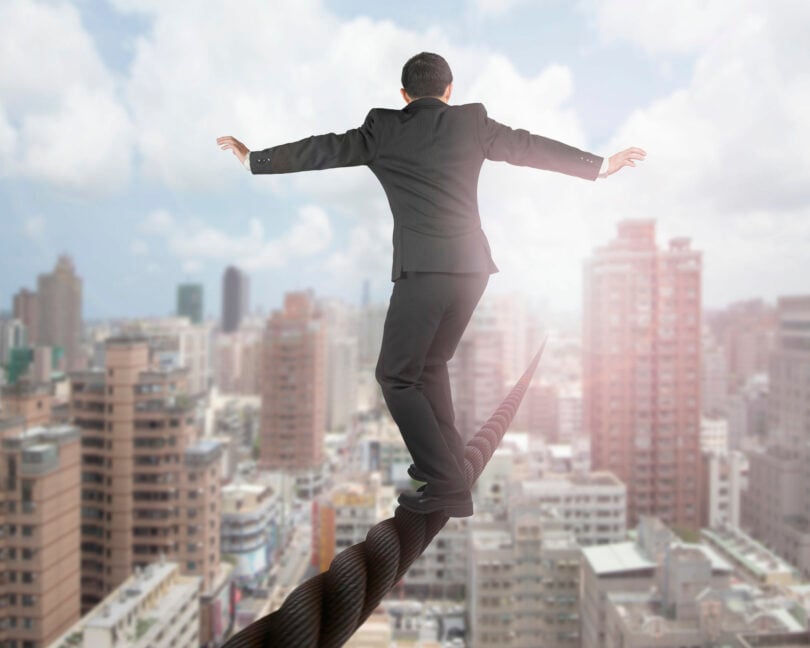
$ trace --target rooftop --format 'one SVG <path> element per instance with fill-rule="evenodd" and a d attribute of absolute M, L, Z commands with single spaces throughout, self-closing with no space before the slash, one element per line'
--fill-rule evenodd
<path fill-rule="evenodd" d="M 648 559 L 640 550 L 635 542 L 628 541 L 620 543 L 584 547 L 582 551 L 585 559 L 591 566 L 595 573 L 600 576 L 604 575 L 655 569 L 656 563 Z"/>
<path fill-rule="evenodd" d="M 795 574 L 796 570 L 789 564 L 763 545 L 735 527 L 727 527 L 720 529 L 703 529 L 700 534 L 710 542 L 716 546 L 733 560 L 749 571 L 752 575 L 761 580 L 765 580 L 775 573 Z"/>

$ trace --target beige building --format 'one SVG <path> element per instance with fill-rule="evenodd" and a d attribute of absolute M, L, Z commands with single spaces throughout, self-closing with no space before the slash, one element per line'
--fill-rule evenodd
<path fill-rule="evenodd" d="M 47 425 L 52 422 L 52 402 L 51 385 L 46 383 L 33 383 L 23 380 L 11 385 L 7 385 L 0 388 L 0 402 L 2 406 L 2 412 L 4 416 L 13 417 L 17 416 L 22 417 L 24 427 L 33 427 Z"/>
<path fill-rule="evenodd" d="M 72 258 L 63 255 L 59 257 L 53 273 L 39 275 L 37 293 L 36 345 L 41 346 L 62 347 L 65 355 L 65 367 L 69 371 L 86 366 L 80 349 L 82 326 L 82 281 L 76 274 Z"/>
<path fill-rule="evenodd" d="M 199 636 L 200 616 L 198 597 L 200 578 L 183 575 L 179 564 L 162 560 L 138 569 L 77 623 L 48 646 L 50 648 L 197 648 L 200 644 Z"/>
<path fill-rule="evenodd" d="M 311 291 L 289 293 L 285 295 L 283 310 L 275 311 L 268 321 L 264 341 L 264 351 L 260 440 L 260 465 L 270 469 L 281 469 L 299 473 L 299 491 L 312 493 L 320 490 L 320 476 L 324 461 L 324 440 L 326 420 L 326 329 L 324 321 L 316 307 Z"/>
<path fill-rule="evenodd" d="M 122 333 L 148 337 L 151 350 L 151 357 L 155 366 L 167 370 L 182 368 L 187 370 L 186 381 L 188 393 L 194 395 L 207 393 L 211 377 L 209 344 L 210 330 L 206 324 L 194 324 L 186 317 L 175 317 L 171 318 L 156 318 L 129 322 Z"/>
<path fill-rule="evenodd" d="M 227 334 L 217 330 L 213 339 L 213 383 L 220 392 L 226 394 L 251 395 L 260 395 L 261 389 L 262 331 L 244 326 L 240 329 Z"/>
<path fill-rule="evenodd" d="M 105 369 L 72 373 L 71 418 L 82 431 L 82 607 L 85 611 L 96 605 L 138 568 L 156 561 L 162 555 L 179 560 L 184 571 L 201 576 L 204 593 L 214 584 L 219 562 L 219 444 L 197 443 L 198 425 L 195 400 L 187 395 L 185 370 L 164 371 L 152 368 L 148 339 L 140 336 L 121 336 L 107 339 Z"/>
<path fill-rule="evenodd" d="M 536 507 L 516 506 L 508 523 L 491 520 L 473 521 L 470 536 L 468 566 L 467 605 L 470 639 L 476 648 L 498 647 L 519 648 L 574 648 L 579 646 L 579 578 L 580 550 L 573 535 L 555 515 L 538 511 Z"/>
<path fill-rule="evenodd" d="M 25 427 L 22 416 L 0 420 L 2 443 L 0 447 L 0 530 L 0 554 L 3 573 L 0 579 L 0 646 L 39 647 L 47 645 L 80 617 L 79 589 L 80 585 L 80 454 L 79 431 L 73 426 L 43 427 Z"/>
<path fill-rule="evenodd" d="M 697 529 L 700 525 L 700 507 L 701 321 L 701 252 L 691 249 L 688 238 L 671 239 L 667 249 L 659 249 L 655 240 L 655 221 L 649 220 L 619 222 L 617 239 L 596 250 L 585 266 L 585 285 L 583 331 L 584 362 L 583 395 L 585 432 L 590 435 L 593 469 L 613 472 L 628 487 L 628 523 L 633 526 L 641 515 L 656 515 L 666 523 Z"/>
<path fill-rule="evenodd" d="M 392 487 L 380 485 L 379 474 L 373 474 L 365 483 L 355 482 L 344 482 L 336 486 L 328 493 L 322 494 L 313 507 L 313 551 L 316 565 L 323 571 L 327 569 L 335 556 L 345 549 L 364 540 L 371 527 L 389 516 L 394 508 L 394 492 Z"/>

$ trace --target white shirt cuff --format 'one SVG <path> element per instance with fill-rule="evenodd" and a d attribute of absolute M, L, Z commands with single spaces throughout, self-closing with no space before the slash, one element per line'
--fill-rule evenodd
<path fill-rule="evenodd" d="M 609 158 L 604 156 L 603 161 L 598 174 L 598 177 L 603 177 L 601 178 L 607 177 L 606 174 L 608 169 L 609 163 Z"/>
<path fill-rule="evenodd" d="M 252 173 L 250 163 L 250 151 L 248 151 L 247 155 L 243 163 L 243 165 L 247 170 L 247 171 Z"/>

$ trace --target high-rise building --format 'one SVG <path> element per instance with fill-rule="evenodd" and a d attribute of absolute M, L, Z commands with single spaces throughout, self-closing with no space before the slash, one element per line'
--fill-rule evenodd
<path fill-rule="evenodd" d="M 507 389 L 503 356 L 505 333 L 500 324 L 494 302 L 486 300 L 479 305 L 461 339 L 454 356 L 448 367 L 456 416 L 455 425 L 463 439 L 470 439 L 497 408 Z"/>
<path fill-rule="evenodd" d="M 3 440 L 0 449 L 0 480 L 3 486 L 0 513 L 0 526 L 3 530 L 0 541 L 3 575 L 0 585 L 0 646 L 47 646 L 80 617 L 80 454 L 79 431 L 73 426 L 43 427 L 26 427 L 21 416 L 0 422 Z"/>
<path fill-rule="evenodd" d="M 209 329 L 203 325 L 194 325 L 185 317 L 136 320 L 128 323 L 121 330 L 127 334 L 139 334 L 148 337 L 152 360 L 160 368 L 167 370 L 182 368 L 187 370 L 187 387 L 190 394 L 204 394 L 208 389 L 210 380 L 209 343 Z"/>
<path fill-rule="evenodd" d="M 27 341 L 29 345 L 36 345 L 38 342 L 38 314 L 39 310 L 37 293 L 24 288 L 17 292 L 13 298 L 13 317 L 19 320 L 25 325 L 27 333 Z"/>
<path fill-rule="evenodd" d="M 0 402 L 5 416 L 17 416 L 22 417 L 23 423 L 26 427 L 36 427 L 49 425 L 52 421 L 52 401 L 51 386 L 47 384 L 24 381 L 17 382 L 0 388 Z"/>
<path fill-rule="evenodd" d="M 213 384 L 220 392 L 228 394 L 251 395 L 259 395 L 260 391 L 263 331 L 250 328 L 243 327 L 239 330 L 231 333 L 215 332 L 213 340 L 214 349 L 213 358 Z"/>
<path fill-rule="evenodd" d="M 260 453 L 260 463 L 271 469 L 320 470 L 324 460 L 323 447 L 325 428 L 326 393 L 325 387 L 326 357 L 326 326 L 316 306 L 311 291 L 289 293 L 285 295 L 283 310 L 274 311 L 267 324 L 264 343 Z"/>
<path fill-rule="evenodd" d="M 702 482 L 703 488 L 702 527 L 715 528 L 726 525 L 739 527 L 741 520 L 740 509 L 748 472 L 748 461 L 746 455 L 738 450 L 725 450 L 712 449 L 703 451 L 703 475 Z"/>
<path fill-rule="evenodd" d="M 749 485 L 743 497 L 743 526 L 783 557 L 801 569 L 805 575 L 810 575 L 810 499 L 806 496 L 810 481 L 808 438 L 810 429 L 810 356 L 810 295 L 783 297 L 778 300 L 778 338 L 770 358 L 768 408 L 766 444 L 763 448 L 749 451 Z"/>
<path fill-rule="evenodd" d="M 201 324 L 204 316 L 203 284 L 180 284 L 177 288 L 177 300 L 176 313 L 178 317 L 186 317 L 190 320 L 192 324 Z"/>
<path fill-rule="evenodd" d="M 710 311 L 705 318 L 713 337 L 723 349 L 726 355 L 725 370 L 728 389 L 732 394 L 743 385 L 754 374 L 767 372 L 769 355 L 774 345 L 777 333 L 777 317 L 776 310 L 761 299 L 733 303 L 721 311 Z"/>
<path fill-rule="evenodd" d="M 12 319 L 0 318 L 0 365 L 4 365 L 9 362 L 12 349 L 28 347 L 28 340 L 26 327 L 22 320 L 14 318 Z"/>
<path fill-rule="evenodd" d="M 761 444 L 766 441 L 767 433 L 768 403 L 769 393 L 769 380 L 767 372 L 751 376 L 739 391 L 729 399 L 728 434 L 730 449 L 739 449 L 751 443 Z"/>
<path fill-rule="evenodd" d="M 184 572 L 202 576 L 204 593 L 212 586 L 219 558 L 219 454 L 215 448 L 197 444 L 196 401 L 187 392 L 187 371 L 179 369 L 161 370 L 150 364 L 148 338 L 132 335 L 107 339 L 104 369 L 77 371 L 71 375 L 71 418 L 82 431 L 82 608 L 86 611 L 101 601 L 138 567 L 144 567 L 163 555 L 179 559 Z"/>
<path fill-rule="evenodd" d="M 358 368 L 359 346 L 357 333 L 358 329 L 358 321 L 356 309 L 337 299 L 319 299 L 318 306 L 326 323 L 327 339 L 326 419 L 327 429 L 334 431 L 344 429 L 348 426 L 357 409 L 358 393 Z"/>
<path fill-rule="evenodd" d="M 60 347 L 64 350 L 66 370 L 70 371 L 78 369 L 84 366 L 80 348 L 82 325 L 82 281 L 76 274 L 73 262 L 69 256 L 61 255 L 52 273 L 38 275 L 37 303 L 36 344 L 45 346 Z"/>
<path fill-rule="evenodd" d="M 583 394 L 584 428 L 591 437 L 593 469 L 611 471 L 628 486 L 628 524 L 634 524 L 641 515 L 657 515 L 667 524 L 697 529 L 700 524 L 700 443 L 701 388 L 700 365 L 701 252 L 691 249 L 688 238 L 671 239 L 668 249 L 659 249 L 655 241 L 655 223 L 651 220 L 619 222 L 617 238 L 605 247 L 598 248 L 586 263 L 583 334 Z"/>
<path fill-rule="evenodd" d="M 727 357 L 723 348 L 715 343 L 709 336 L 704 336 L 701 371 L 702 379 L 702 410 L 704 415 L 713 417 L 726 415 L 728 411 L 728 390 L 726 368 Z"/>
<path fill-rule="evenodd" d="M 242 270 L 233 266 L 228 266 L 223 274 L 222 287 L 222 313 L 221 328 L 223 332 L 229 333 L 237 330 L 249 309 L 249 278 Z"/>

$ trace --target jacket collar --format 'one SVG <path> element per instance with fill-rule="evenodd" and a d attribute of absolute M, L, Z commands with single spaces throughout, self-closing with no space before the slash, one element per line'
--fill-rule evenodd
<path fill-rule="evenodd" d="M 404 111 L 411 111 L 426 108 L 440 108 L 449 106 L 445 102 L 440 99 L 433 97 L 423 97 L 414 100 L 403 108 Z"/>

